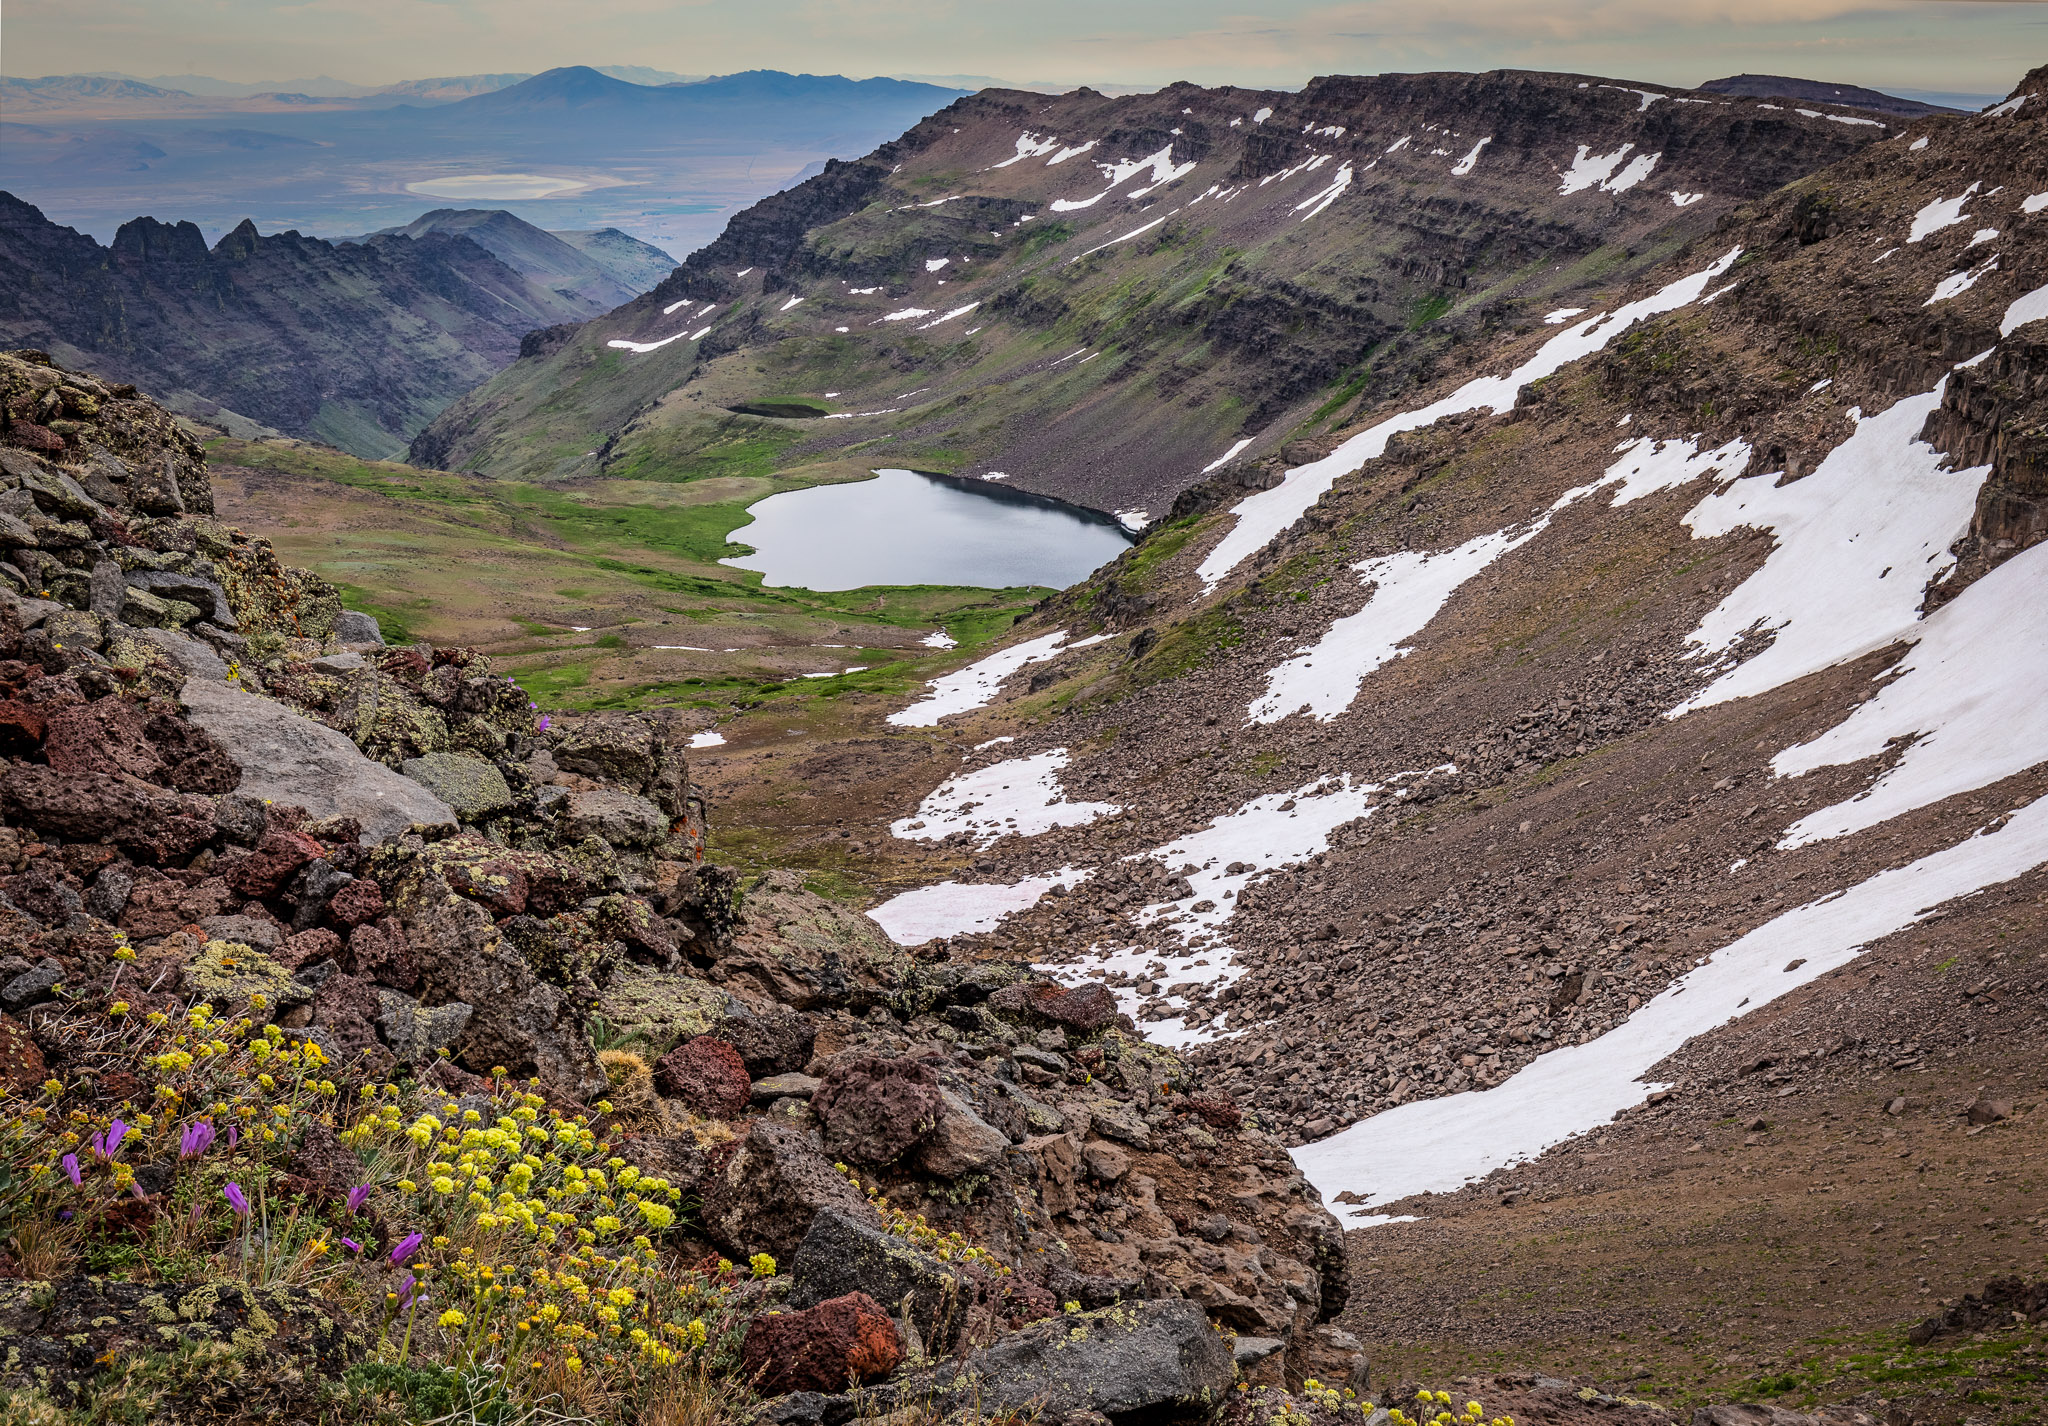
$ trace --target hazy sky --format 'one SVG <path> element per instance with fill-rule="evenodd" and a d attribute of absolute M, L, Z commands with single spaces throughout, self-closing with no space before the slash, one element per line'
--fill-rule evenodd
<path fill-rule="evenodd" d="M 1171 0 L 732 0 L 6 0 L 1 65 L 12 76 L 111 69 L 145 75 L 191 72 L 247 81 L 328 75 L 369 85 L 439 75 L 545 69 L 560 64 L 636 64 L 695 74 L 762 68 L 853 74 L 988 74 L 1025 82 L 1156 84 L 1173 80 L 1293 86 L 1318 73 L 1510 67 L 1569 70 L 1682 85 L 1744 70 L 1921 90 L 2004 93 L 2030 65 L 2048 61 L 2048 6 L 2031 0 L 1420 0 Z"/>

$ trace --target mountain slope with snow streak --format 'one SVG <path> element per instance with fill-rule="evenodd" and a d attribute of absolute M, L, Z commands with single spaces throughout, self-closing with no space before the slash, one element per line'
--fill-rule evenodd
<path fill-rule="evenodd" d="M 801 397 L 821 404 L 831 423 L 748 417 L 797 464 L 841 457 L 880 437 L 905 443 L 904 459 L 963 476 L 1001 472 L 1014 486 L 1112 511 L 1162 511 L 1227 450 L 1244 470 L 1276 459 L 1305 420 L 1321 435 L 1424 382 L 1457 347 L 1520 328 L 1563 306 L 1610 311 L 1617 289 L 1662 266 L 1673 248 L 1708 235 L 1739 204 L 1879 141 L 1903 120 L 1854 127 L 1733 96 L 1699 97 L 1555 75 L 1509 72 L 1319 78 L 1295 95 L 1176 85 L 1149 95 L 979 93 L 861 159 L 836 165 L 743 213 L 656 292 L 548 345 L 443 415 L 413 454 L 422 461 L 513 476 L 617 473 L 686 459 L 732 440 L 735 409 Z M 1567 181 L 1588 153 L 1615 157 L 1591 184 Z M 679 326 L 667 309 L 686 301 L 714 314 Z"/>
<path fill-rule="evenodd" d="M 914 917 L 920 961 L 1027 963 L 1065 986 L 1102 984 L 1137 1032 L 1189 1067 L 1152 1114 L 1251 1112 L 1356 1229 L 1346 1330 L 1448 1363 L 1481 1337 L 1568 1357 L 1575 1332 L 1628 1332 L 1631 1363 L 1682 1321 L 1687 1348 L 1788 1362 L 1820 1333 L 1887 1333 L 2015 1264 L 2021 1226 L 2048 1207 L 2025 1165 L 2048 1002 L 2048 736 L 2041 722 L 2048 501 L 2048 307 L 2048 121 L 2032 102 L 1996 114 L 1923 120 L 1784 190 L 1735 207 L 1721 226 L 1585 300 L 1555 300 L 1448 355 L 1428 381 L 1266 438 L 1258 464 L 1225 461 L 1113 564 L 1044 603 L 1002 642 L 1065 651 L 1009 670 L 939 721 L 893 731 L 863 827 L 885 829 L 965 770 L 1060 757 L 1033 804 L 1114 805 L 1116 814 L 997 835 L 951 822 L 937 839 L 879 838 L 883 918 Z M 1092 1178 L 1061 1225 L 1112 1252 L 1143 1191 Z M 1486 128 L 1456 140 L 1418 128 L 1407 146 L 1456 163 Z M 1579 144 L 1603 159 L 1630 140 L 1584 134 L 1561 152 L 1553 191 Z M 1929 1259 L 1893 1251 L 1922 1221 L 1944 1246 Z M 863 728 L 923 701 L 917 692 L 874 700 Z M 1125 1124 L 1078 1132 L 1103 1163 Z M 1139 420 L 1159 403 L 1136 383 L 1119 397 Z M 1552 1290 L 1576 1273 L 1593 1286 L 1567 1309 Z M 1080 332 L 1048 358 L 1109 351 Z M 1462 182 L 1513 155 L 1497 138 Z M 1978 276 L 1931 306 L 1927 295 L 1960 272 Z M 1717 1300 L 1770 1306 L 1721 1320 Z M 1685 1403 L 1682 1373 L 1654 1394 Z"/>

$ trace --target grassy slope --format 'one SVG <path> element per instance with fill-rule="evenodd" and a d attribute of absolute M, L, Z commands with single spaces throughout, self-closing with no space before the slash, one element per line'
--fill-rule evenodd
<path fill-rule="evenodd" d="M 908 586 L 829 593 L 765 588 L 760 575 L 716 563 L 748 549 L 729 537 L 751 520 L 745 507 L 772 493 L 865 475 L 863 467 L 841 462 L 777 474 L 707 473 L 666 480 L 611 480 L 548 488 L 363 460 L 307 444 L 220 439 L 209 445 L 223 515 L 274 542 L 284 560 L 316 570 L 342 587 L 351 606 L 376 614 L 391 639 L 423 637 L 484 647 L 549 704 L 572 707 L 672 703 L 708 708 L 903 692 L 948 654 L 921 645 L 935 627 L 969 647 L 1005 631 L 1044 591 Z M 799 675 L 866 663 L 859 674 L 809 680 Z"/>

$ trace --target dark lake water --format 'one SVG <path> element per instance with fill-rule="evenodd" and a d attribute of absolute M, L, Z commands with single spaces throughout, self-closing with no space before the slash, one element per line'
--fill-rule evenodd
<path fill-rule="evenodd" d="M 1071 586 L 1130 546 L 1130 536 L 1111 519 L 1045 498 L 979 481 L 965 482 L 899 469 L 881 469 L 872 480 L 815 487 L 771 496 L 750 507 L 753 522 L 733 532 L 733 540 L 753 546 L 756 553 L 721 563 L 764 573 L 766 585 L 835 591 L 874 585 Z"/>

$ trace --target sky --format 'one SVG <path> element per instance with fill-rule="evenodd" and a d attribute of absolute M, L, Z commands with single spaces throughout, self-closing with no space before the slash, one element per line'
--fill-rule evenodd
<path fill-rule="evenodd" d="M 1179 80 L 1294 88 L 1316 74 L 1515 68 L 1564 70 L 1683 86 L 1738 72 L 1782 74 L 1891 89 L 2004 94 L 2030 66 L 2048 61 L 2048 4 L 2035 0 L 1432 0 L 1032 0 L 1028 5 L 969 0 L 376 0 L 6 0 L 0 69 L 15 77 L 110 70 L 148 76 L 188 72 L 244 82 L 326 75 L 365 84 L 480 72 L 537 71 L 564 64 L 636 64 L 692 74 L 760 68 L 855 75 L 992 75 L 1019 82 L 1156 85 Z"/>

